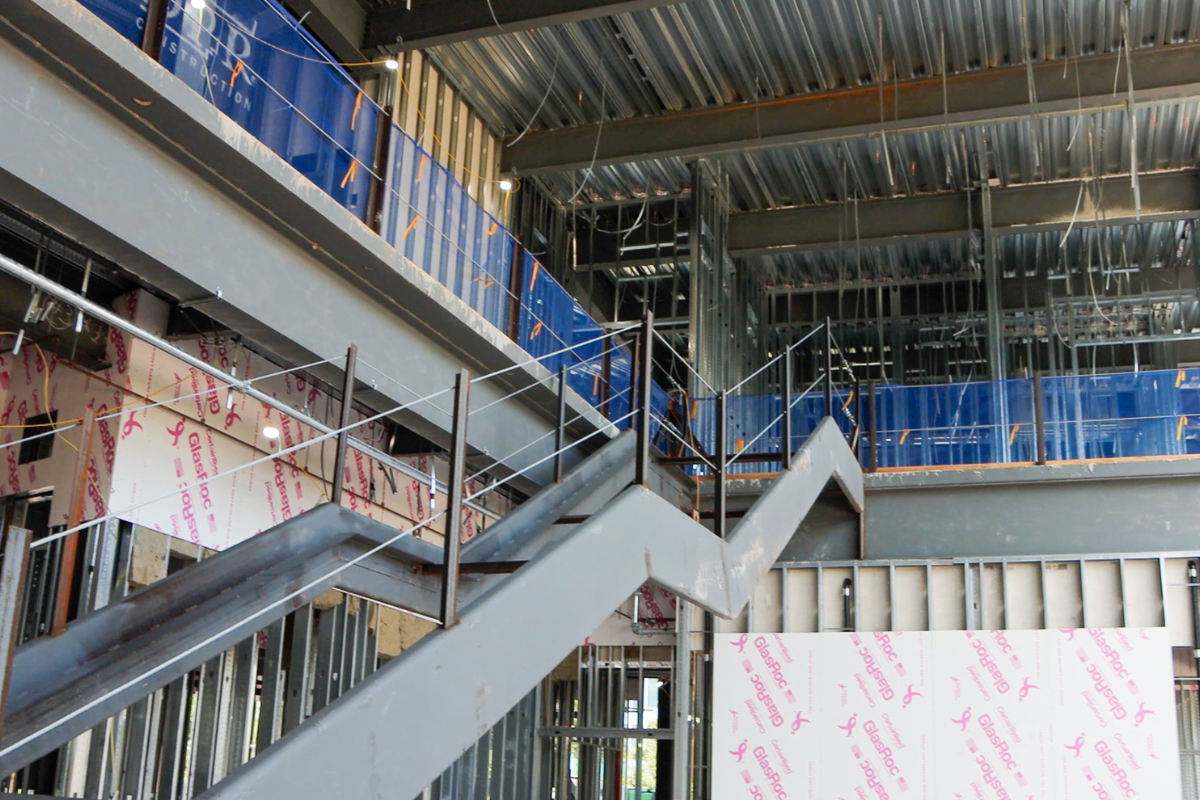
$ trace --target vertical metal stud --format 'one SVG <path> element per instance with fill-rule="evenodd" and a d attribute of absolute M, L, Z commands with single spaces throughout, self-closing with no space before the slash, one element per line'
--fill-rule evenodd
<path fill-rule="evenodd" d="M 68 519 L 68 528 L 73 528 L 82 523 L 88 486 L 90 455 L 94 438 L 95 422 L 95 409 L 89 405 L 84 414 L 74 472 L 73 494 Z M 79 530 L 68 535 L 63 541 L 60 563 L 61 567 L 59 575 L 51 632 L 51 636 L 58 636 L 66 629 L 73 591 L 74 571 L 78 542 Z"/>
<path fill-rule="evenodd" d="M 335 506 L 340 504 L 343 490 L 349 433 L 348 429 L 352 407 L 353 397 L 354 377 L 356 365 L 356 346 L 351 344 L 347 351 L 341 407 L 338 426 L 338 433 L 333 476 L 333 483 L 330 500 Z"/>
<path fill-rule="evenodd" d="M 1044 414 L 1043 387 L 1040 372 L 1035 371 L 1033 375 L 1033 384 L 1037 465 L 1043 465 L 1047 464 L 1046 436 Z"/>
<path fill-rule="evenodd" d="M 454 413 L 452 425 L 452 442 L 450 455 L 449 496 L 446 514 L 444 558 L 442 582 L 441 615 L 443 628 L 451 628 L 457 621 L 457 593 L 459 570 L 460 530 L 464 493 L 466 450 L 466 431 L 469 406 L 470 374 L 466 369 L 462 369 L 456 379 L 454 398 Z"/>
<path fill-rule="evenodd" d="M 291 614 L 291 646 L 286 681 L 286 694 L 282 727 L 282 733 L 285 734 L 299 725 L 305 719 L 310 687 L 309 674 L 309 662 L 312 649 L 312 631 L 313 609 L 311 604 L 307 604 Z"/>
<path fill-rule="evenodd" d="M 3 650 L 0 657 L 0 720 L 2 726 L 6 710 L 14 656 L 21 636 L 23 606 L 30 558 L 29 546 L 33 535 L 29 530 L 11 526 L 6 530 L 3 565 L 0 569 L 0 646 Z"/>
<path fill-rule="evenodd" d="M 334 651 L 337 639 L 337 630 L 340 622 L 339 607 L 334 607 L 321 610 L 318 620 L 316 673 L 314 679 L 312 710 L 314 714 L 326 706 L 335 695 L 332 694 L 333 676 L 338 668 L 334 664 Z"/>
<path fill-rule="evenodd" d="M 280 619 L 270 625 L 267 629 L 258 725 L 256 754 L 260 754 L 278 738 L 278 712 L 283 696 L 281 668 L 284 633 L 284 620 Z"/>
<path fill-rule="evenodd" d="M 691 670 L 692 666 L 691 639 L 691 605 L 685 600 L 679 597 L 676 608 L 676 649 L 674 671 L 674 685 L 672 689 L 672 723 L 674 738 L 672 753 L 672 797 L 668 800 L 685 800 L 689 797 L 690 769 Z"/>
<path fill-rule="evenodd" d="M 201 685 L 195 733 L 192 743 L 191 767 L 192 775 L 192 796 L 198 796 L 213 783 L 214 749 L 216 737 L 218 706 L 220 702 L 224 653 L 207 661 L 201 669 Z"/>
<path fill-rule="evenodd" d="M 129 710 L 129 719 L 123 767 L 121 796 L 134 798 L 138 800 L 143 796 L 142 779 L 151 746 L 149 739 L 151 732 L 151 705 L 158 692 L 133 704 Z"/>
<path fill-rule="evenodd" d="M 163 705 L 161 743 L 159 750 L 160 758 L 156 795 L 157 800 L 177 800 L 179 787 L 179 772 L 183 759 L 183 729 L 187 714 L 187 683 L 189 675 L 177 679 L 165 687 Z"/>
<path fill-rule="evenodd" d="M 257 681 L 258 640 L 256 636 L 247 639 L 238 644 L 235 649 L 234 672 L 230 714 L 231 718 L 226 757 L 226 772 L 230 772 L 248 760 L 254 708 L 255 685 Z"/>

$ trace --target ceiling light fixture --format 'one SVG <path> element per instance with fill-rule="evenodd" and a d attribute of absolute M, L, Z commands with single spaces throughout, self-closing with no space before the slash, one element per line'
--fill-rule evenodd
<path fill-rule="evenodd" d="M 512 190 L 513 184 L 510 180 L 506 179 L 502 179 L 499 183 L 499 187 L 502 191 L 507 192 Z"/>
<path fill-rule="evenodd" d="M 384 66 L 387 70 L 392 71 L 397 70 L 399 65 L 397 59 L 389 58 L 384 61 Z"/>
<path fill-rule="evenodd" d="M 278 429 L 272 426 L 267 426 L 262 431 L 264 437 L 269 441 L 273 442 L 279 439 L 280 433 Z"/>

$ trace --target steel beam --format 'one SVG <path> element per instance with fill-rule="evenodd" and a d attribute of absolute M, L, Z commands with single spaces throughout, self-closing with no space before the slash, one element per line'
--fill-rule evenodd
<path fill-rule="evenodd" d="M 1099 180 L 1104 206 L 1098 209 L 1086 187 L 1080 200 L 1081 181 L 1071 180 L 991 188 L 992 224 L 996 236 L 1066 229 L 1070 226 L 1107 226 L 1185 220 L 1200 216 L 1200 174 L 1195 169 L 1139 174 L 1141 209 L 1135 207 L 1130 175 L 1114 175 Z M 889 245 L 976 235 L 983 210 L 979 193 L 953 192 L 866 201 L 858 204 L 859 243 L 865 245 Z M 832 250 L 845 246 L 845 237 L 838 238 L 838 216 L 843 212 L 840 203 L 731 214 L 729 229 L 730 254 L 739 257 L 808 250 Z"/>
<path fill-rule="evenodd" d="M 473 40 L 518 31 L 523 31 L 671 5 L 681 0 L 526 0 L 520 3 L 497 2 L 490 5 L 472 0 L 442 0 L 436 3 L 404 4 L 379 7 L 366 18 L 365 48 L 386 47 L 403 51 Z"/>
<path fill-rule="evenodd" d="M 996 236 L 1067 229 L 1074 222 L 1075 228 L 1186 220 L 1200 216 L 1200 173 L 1191 169 L 1139 174 L 1141 209 L 1136 208 L 1129 174 L 1101 178 L 1097 189 L 1103 198 L 1103 207 L 1098 209 L 1086 187 L 1080 199 L 1081 180 L 1070 180 L 991 188 L 992 226 Z M 977 235 L 982 214 L 980 192 L 951 192 L 866 201 L 858 204 L 859 245 L 892 245 Z M 729 225 L 729 254 L 739 257 L 801 251 L 835 250 L 846 244 L 844 232 L 839 238 L 837 221 L 844 210 L 841 204 L 828 204 L 732 214 Z"/>
<path fill-rule="evenodd" d="M 496 723 L 609 614 L 648 580 L 727 619 L 737 615 L 831 478 L 837 481 L 856 510 L 862 509 L 862 473 L 835 423 L 826 419 L 725 541 L 717 538 L 671 503 L 641 485 L 630 486 L 618 499 L 474 603 L 464 607 L 459 626 L 427 636 L 341 700 L 329 706 L 203 796 L 209 799 L 288 797 L 372 796 L 384 785 L 394 797 L 415 797 L 476 741 L 481 731 Z M 437 720 L 435 725 L 414 725 L 412 720 Z M 405 714 L 380 713 L 401 706 Z M 531 622 L 538 634 L 529 636 Z"/>
<path fill-rule="evenodd" d="M 547 174 L 599 166 L 667 158 L 707 157 L 751 150 L 933 130 L 948 126 L 995 125 L 1031 117 L 1125 109 L 1128 95 L 1124 65 L 1118 72 L 1118 53 L 1074 59 L 1065 71 L 1061 60 L 1040 61 L 1032 67 L 1032 85 L 1025 65 L 905 81 L 885 86 L 881 100 L 889 112 L 881 124 L 879 85 L 875 84 L 762 101 L 606 122 L 600 137 L 594 124 L 530 133 L 505 150 L 502 172 L 516 171 L 521 174 Z M 1135 105 L 1161 104 L 1195 97 L 1200 91 L 1200 46 L 1188 44 L 1135 49 L 1131 54 Z"/>

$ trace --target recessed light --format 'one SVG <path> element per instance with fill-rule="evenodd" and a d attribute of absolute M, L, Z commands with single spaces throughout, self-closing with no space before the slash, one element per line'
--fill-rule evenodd
<path fill-rule="evenodd" d="M 273 442 L 279 438 L 280 434 L 279 430 L 272 426 L 266 426 L 262 432 L 264 437 L 268 440 Z"/>

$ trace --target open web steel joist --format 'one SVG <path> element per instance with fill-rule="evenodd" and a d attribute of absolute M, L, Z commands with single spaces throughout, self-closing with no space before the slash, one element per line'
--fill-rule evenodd
<path fill-rule="evenodd" d="M 328 707 L 205 794 L 204 798 L 387 796 L 414 797 L 506 712 L 644 582 L 651 581 L 723 617 L 735 617 L 783 549 L 831 477 L 836 480 L 856 510 L 862 511 L 862 475 L 855 457 L 832 420 L 826 419 L 725 541 L 718 538 L 648 488 L 636 484 L 475 602 L 466 604 L 457 626 L 430 635 L 333 705 Z"/>

